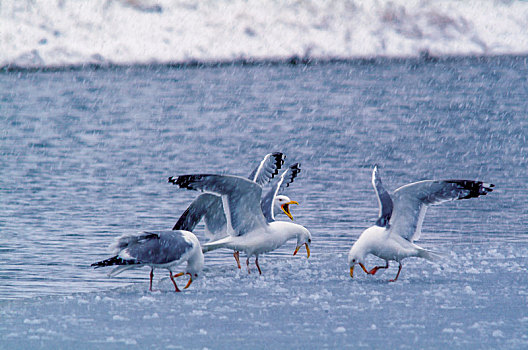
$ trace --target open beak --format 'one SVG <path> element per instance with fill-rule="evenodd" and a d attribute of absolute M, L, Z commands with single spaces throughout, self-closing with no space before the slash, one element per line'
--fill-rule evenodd
<path fill-rule="evenodd" d="M 190 276 L 188 283 L 186 285 L 183 289 L 186 289 L 191 285 L 192 281 L 192 275 L 191 273 L 187 273 L 182 272 L 175 274 L 174 277 L 178 277 L 182 276 L 186 274 Z"/>
<path fill-rule="evenodd" d="M 296 201 L 291 201 L 281 205 L 281 208 L 285 213 L 292 221 L 294 220 L 292 214 L 290 213 L 289 206 L 290 204 L 294 204 L 298 205 L 300 204 Z"/>
<path fill-rule="evenodd" d="M 310 256 L 310 251 L 309 247 L 307 243 L 304 243 L 305 247 L 306 245 L 307 254 L 307 258 L 311 257 Z M 301 245 L 299 246 L 297 246 L 293 254 L 294 256 L 298 253 L 299 249 L 303 246 Z"/>
<path fill-rule="evenodd" d="M 354 266 L 351 266 L 350 269 L 350 277 L 353 278 L 353 276 Z"/>

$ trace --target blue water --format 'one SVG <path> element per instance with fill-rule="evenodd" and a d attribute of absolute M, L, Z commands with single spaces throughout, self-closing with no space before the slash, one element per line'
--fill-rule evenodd
<path fill-rule="evenodd" d="M 233 347 L 386 348 L 515 348 L 528 347 L 528 160 L 528 59 L 524 57 L 358 61 L 308 65 L 228 65 L 197 67 L 139 66 L 96 69 L 3 72 L 0 78 L 0 337 L 7 348 L 65 348 L 81 343 L 86 348 L 144 347 L 154 344 L 159 348 L 224 348 Z M 247 175 L 263 155 L 272 151 L 284 151 L 288 162 L 300 162 L 303 170 L 286 194 L 301 204 L 291 209 L 296 221 L 310 229 L 313 236 L 312 257 L 292 256 L 294 241 L 260 259 L 263 276 L 237 271 L 230 251 L 216 251 L 206 255 L 205 274 L 184 293 L 175 294 L 164 270 L 158 270 L 155 283 L 162 292 L 148 293 L 148 269 L 126 272 L 115 278 L 107 278 L 104 269 L 93 270 L 89 264 L 110 255 L 109 245 L 117 236 L 145 229 L 170 229 L 197 193 L 181 190 L 167 183 L 168 176 L 202 172 Z M 374 276 L 348 277 L 346 253 L 359 234 L 376 220 L 378 207 L 370 182 L 372 166 L 378 163 L 388 190 L 422 179 L 476 179 L 496 184 L 496 191 L 484 197 L 429 208 L 419 245 L 444 253 L 447 259 L 436 265 L 416 259 L 406 260 L 398 283 L 385 283 L 397 273 L 395 267 Z M 201 224 L 195 233 L 203 239 Z M 368 266 L 379 262 L 371 257 Z"/>

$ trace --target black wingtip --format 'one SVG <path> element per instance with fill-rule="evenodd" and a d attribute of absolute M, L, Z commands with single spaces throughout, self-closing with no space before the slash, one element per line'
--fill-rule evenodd
<path fill-rule="evenodd" d="M 490 183 L 480 182 L 482 181 L 462 180 L 449 180 L 448 182 L 454 183 L 458 185 L 462 189 L 468 190 L 468 193 L 462 196 L 457 199 L 464 199 L 475 198 L 488 193 L 492 192 L 495 185 Z"/>
<path fill-rule="evenodd" d="M 301 164 L 299 163 L 295 163 L 291 165 L 290 164 L 291 175 L 287 183 L 286 182 L 286 187 L 289 187 L 290 184 L 293 183 L 298 174 L 301 172 Z"/>
<path fill-rule="evenodd" d="M 275 170 L 271 177 L 272 178 L 279 173 L 279 171 L 282 167 L 282 166 L 285 162 L 286 155 L 281 152 L 274 152 L 270 155 L 273 157 L 274 157 L 275 163 Z"/>
<path fill-rule="evenodd" d="M 171 183 L 180 187 L 180 188 L 194 190 L 196 189 L 191 185 L 194 183 L 198 182 L 204 178 L 205 177 L 211 175 L 204 174 L 206 175 L 203 174 L 199 175 L 182 175 L 175 177 L 169 177 L 169 183 Z"/>
<path fill-rule="evenodd" d="M 91 264 L 90 266 L 96 268 L 118 265 L 127 265 L 138 264 L 140 263 L 135 260 L 127 260 L 123 259 L 116 255 L 116 256 L 97 262 Z"/>

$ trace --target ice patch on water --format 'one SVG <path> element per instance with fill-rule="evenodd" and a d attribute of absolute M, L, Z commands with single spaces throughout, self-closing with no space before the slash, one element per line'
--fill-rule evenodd
<path fill-rule="evenodd" d="M 128 321 L 129 319 L 125 317 L 118 315 L 114 315 L 113 318 L 113 320 L 118 321 Z"/>
<path fill-rule="evenodd" d="M 150 296 L 141 296 L 143 297 L 139 298 L 139 302 L 146 303 L 156 302 L 156 299 L 154 297 Z"/>
<path fill-rule="evenodd" d="M 39 324 L 47 322 L 47 320 L 43 319 L 24 319 L 23 323 L 26 324 Z"/>
<path fill-rule="evenodd" d="M 498 338 L 503 338 L 504 336 L 503 332 L 499 330 L 496 330 L 492 332 L 492 336 Z"/>
<path fill-rule="evenodd" d="M 344 333 L 346 332 L 346 328 L 342 326 L 340 326 L 334 329 L 334 333 Z"/>
<path fill-rule="evenodd" d="M 159 317 L 158 313 L 154 313 L 151 315 L 145 315 L 144 314 L 143 319 L 158 319 Z"/>
<path fill-rule="evenodd" d="M 476 292 L 470 287 L 472 286 L 466 285 L 464 288 L 464 292 L 469 295 L 476 295 Z"/>

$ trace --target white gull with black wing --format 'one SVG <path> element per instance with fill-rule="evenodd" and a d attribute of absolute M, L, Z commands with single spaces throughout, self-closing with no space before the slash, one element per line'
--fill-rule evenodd
<path fill-rule="evenodd" d="M 203 217 L 205 224 L 205 232 L 210 241 L 216 240 L 228 236 L 227 227 L 227 222 L 222 204 L 221 197 L 217 195 L 208 193 L 203 193 L 194 200 L 180 217 L 176 224 L 174 225 L 173 230 L 180 230 L 193 231 Z M 266 155 L 263 159 L 252 171 L 249 176 L 249 180 L 263 186 L 276 176 L 284 163 L 285 155 L 279 152 L 274 152 Z M 288 209 L 285 214 L 291 216 Z M 289 204 L 293 204 L 293 202 L 288 200 Z M 285 200 L 281 197 L 281 201 Z"/>
<path fill-rule="evenodd" d="M 115 256 L 92 264 L 96 268 L 110 266 L 118 266 L 108 274 L 114 276 L 128 269 L 146 266 L 151 267 L 150 278 L 150 285 L 149 290 L 152 290 L 152 286 L 153 272 L 155 268 L 164 268 L 169 270 L 170 278 L 174 285 L 176 293 L 180 291 L 176 284 L 174 277 L 178 277 L 186 274 L 190 277 L 188 282 L 184 289 L 188 288 L 192 282 L 193 277 L 197 277 L 204 265 L 204 259 L 201 247 L 199 242 L 195 235 L 191 232 L 178 230 L 179 231 L 158 231 L 144 232 L 137 234 L 120 236 L 112 246 Z M 187 264 L 185 270 L 173 276 L 172 272 L 173 268 L 186 262 Z"/>
<path fill-rule="evenodd" d="M 412 183 L 398 188 L 391 197 L 382 184 L 376 165 L 372 174 L 372 183 L 376 193 L 380 207 L 380 215 L 375 225 L 365 230 L 351 248 L 348 255 L 348 261 L 350 268 L 350 276 L 353 277 L 354 266 L 358 263 L 365 273 L 373 275 L 380 269 L 385 269 L 389 267 L 389 261 L 393 260 L 399 262 L 399 268 L 396 277 L 389 281 L 397 281 L 402 267 L 401 261 L 408 257 L 420 257 L 429 260 L 439 259 L 439 255 L 424 249 L 413 243 L 420 238 L 421 230 L 427 207 L 449 201 L 479 197 L 493 191 L 494 185 L 478 181 L 466 180 L 428 180 Z M 365 259 L 368 254 L 372 254 L 386 261 L 385 266 L 377 266 L 370 270 L 365 267 Z"/>
<path fill-rule="evenodd" d="M 261 210 L 261 201 L 262 187 L 256 183 L 244 178 L 235 176 L 203 174 L 199 175 L 185 175 L 168 178 L 170 182 L 182 188 L 210 193 L 221 196 L 224 212 L 227 219 L 227 231 L 232 234 L 222 239 L 207 243 L 203 245 L 203 252 L 221 248 L 227 248 L 237 251 L 244 251 L 247 255 L 247 263 L 249 273 L 249 258 L 254 254 L 256 266 L 261 274 L 261 270 L 258 261 L 259 254 L 275 250 L 290 239 L 297 238 L 297 252 L 300 246 L 305 245 L 309 253 L 308 247 L 311 242 L 311 234 L 307 229 L 300 225 L 291 222 L 275 221 L 268 223 Z"/>

